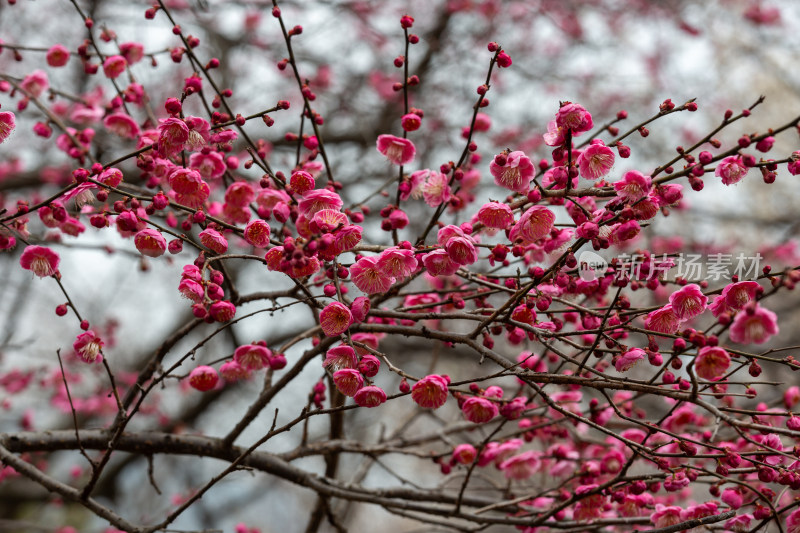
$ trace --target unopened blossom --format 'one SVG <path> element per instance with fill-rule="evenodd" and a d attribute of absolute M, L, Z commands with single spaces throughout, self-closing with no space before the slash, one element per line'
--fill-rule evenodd
<path fill-rule="evenodd" d="M 27 95 L 34 98 L 38 98 L 45 91 L 49 88 L 49 81 L 46 73 L 41 70 L 35 70 L 24 78 L 20 85 Z"/>
<path fill-rule="evenodd" d="M 354 299 L 350 307 L 354 322 L 360 323 L 367 319 L 371 306 L 371 303 L 369 297 L 359 296 Z"/>
<path fill-rule="evenodd" d="M 732 323 L 729 332 L 730 340 L 740 344 L 761 344 L 767 341 L 771 336 L 776 335 L 779 331 L 776 314 L 773 312 L 760 306 L 758 303 L 751 309 L 745 309 L 737 314 Z"/>
<path fill-rule="evenodd" d="M 20 264 L 24 269 L 32 271 L 37 276 L 42 278 L 51 276 L 57 272 L 60 259 L 59 255 L 50 249 L 42 246 L 30 245 L 25 248 L 20 258 Z"/>
<path fill-rule="evenodd" d="M 358 364 L 358 370 L 365 376 L 369 378 L 373 377 L 378 374 L 380 367 L 380 361 L 374 354 L 367 353 L 362 356 Z"/>
<path fill-rule="evenodd" d="M 635 202 L 646 196 L 649 192 L 652 186 L 652 180 L 650 176 L 646 176 L 638 171 L 633 170 L 625 173 L 620 181 L 614 182 L 614 188 L 618 196 L 631 203 Z"/>
<path fill-rule="evenodd" d="M 435 409 L 441 407 L 446 402 L 448 394 L 449 377 L 434 374 L 426 376 L 413 385 L 411 394 L 413 401 L 421 407 Z"/>
<path fill-rule="evenodd" d="M 529 450 L 512 456 L 500 463 L 499 469 L 503 471 L 506 479 L 523 480 L 528 479 L 534 475 L 539 469 L 541 465 L 540 452 Z"/>
<path fill-rule="evenodd" d="M 343 344 L 332 348 L 327 351 L 325 359 L 323 362 L 323 367 L 333 372 L 343 368 L 348 368 L 357 369 L 358 363 L 358 358 L 356 352 L 352 347 Z"/>
<path fill-rule="evenodd" d="M 415 131 L 419 129 L 421 125 L 421 117 L 414 113 L 408 113 L 401 118 L 401 125 L 404 130 L 408 132 Z"/>
<path fill-rule="evenodd" d="M 208 228 L 199 233 L 199 241 L 205 246 L 218 254 L 224 254 L 228 248 L 228 243 L 226 238 L 219 232 L 212 228 Z"/>
<path fill-rule="evenodd" d="M 339 302 L 332 302 L 325 307 L 320 313 L 319 319 L 321 328 L 326 335 L 332 337 L 337 336 L 346 331 L 352 322 L 352 315 L 348 307 Z"/>
<path fill-rule="evenodd" d="M 474 462 L 477 457 L 477 451 L 475 447 L 470 444 L 459 444 L 454 448 L 452 456 L 451 462 L 462 464 L 470 464 Z"/>
<path fill-rule="evenodd" d="M 494 178 L 495 183 L 500 186 L 519 193 L 523 194 L 527 193 L 529 186 L 534 174 L 534 166 L 528 157 L 521 151 L 513 151 L 504 156 L 505 162 L 501 166 L 497 161 L 498 158 L 494 158 L 490 163 L 490 172 Z"/>
<path fill-rule="evenodd" d="M 677 474 L 672 476 L 668 476 L 663 485 L 665 490 L 668 492 L 676 492 L 684 488 L 689 485 L 690 481 L 683 472 L 678 472 Z"/>
<path fill-rule="evenodd" d="M 484 398 L 475 396 L 467 399 L 462 406 L 462 413 L 467 420 L 473 423 L 484 423 L 488 422 L 494 418 L 499 414 L 499 409 L 496 403 Z"/>
<path fill-rule="evenodd" d="M 197 390 L 204 392 L 212 389 L 217 385 L 219 378 L 217 371 L 213 368 L 205 365 L 201 365 L 192 370 L 189 375 L 189 384 Z"/>
<path fill-rule="evenodd" d="M 800 400 L 800 387 L 796 386 L 792 386 L 787 389 L 784 393 L 783 397 L 784 403 L 787 409 L 792 409 Z"/>
<path fill-rule="evenodd" d="M 4 111 L 0 113 L 0 144 L 7 139 L 15 128 L 15 115 L 11 112 Z"/>
<path fill-rule="evenodd" d="M 532 244 L 548 235 L 553 228 L 555 221 L 555 215 L 551 210 L 546 207 L 537 205 L 532 207 L 525 211 L 516 224 L 511 229 L 509 236 L 512 243 L 519 242 L 523 245 L 527 245 Z"/>
<path fill-rule="evenodd" d="M 378 257 L 376 267 L 385 274 L 398 280 L 404 279 L 414 273 L 417 269 L 417 262 L 413 250 L 396 247 L 390 247 L 382 252 Z"/>
<path fill-rule="evenodd" d="M 720 161 L 717 166 L 715 171 L 715 175 L 721 178 L 723 184 L 728 185 L 734 184 L 740 181 L 745 177 L 749 170 L 743 163 L 741 156 L 729 156 Z"/>
<path fill-rule="evenodd" d="M 270 359 L 272 356 L 272 352 L 264 346 L 253 344 L 238 346 L 234 352 L 234 361 L 248 371 L 256 371 L 269 366 Z"/>
<path fill-rule="evenodd" d="M 78 335 L 75 342 L 73 344 L 73 348 L 82 361 L 89 363 L 95 362 L 104 344 L 100 337 L 91 330 L 85 332 Z"/>
<path fill-rule="evenodd" d="M 151 257 L 159 257 L 165 253 L 167 246 L 166 240 L 159 231 L 151 228 L 147 228 L 138 232 L 134 237 L 134 243 L 138 251 L 143 255 Z"/>
<path fill-rule="evenodd" d="M 387 158 L 393 164 L 402 166 L 413 162 L 416 151 L 414 144 L 410 140 L 390 135 L 379 135 L 377 141 L 377 150 Z"/>
<path fill-rule="evenodd" d="M 729 367 L 731 359 L 727 351 L 721 347 L 717 346 L 705 346 L 700 349 L 695 360 L 695 371 L 699 377 L 709 380 L 714 380 L 723 376 Z"/>
<path fill-rule="evenodd" d="M 108 57 L 107 57 L 103 63 L 103 72 L 107 78 L 114 79 L 120 76 L 124 72 L 127 65 L 126 59 L 120 55 L 113 55 Z"/>
<path fill-rule="evenodd" d="M 385 402 L 387 397 L 385 392 L 380 388 L 376 386 L 365 386 L 358 390 L 354 396 L 354 400 L 357 405 L 370 408 L 378 406 Z"/>
<path fill-rule="evenodd" d="M 60 67 L 66 65 L 70 57 L 70 52 L 64 45 L 56 44 L 49 49 L 46 55 L 46 60 L 49 66 L 54 67 Z"/>
<path fill-rule="evenodd" d="M 431 207 L 436 207 L 450 200 L 452 193 L 448 178 L 440 172 L 436 171 L 429 171 L 427 178 L 420 188 L 424 201 Z"/>
<path fill-rule="evenodd" d="M 334 372 L 333 376 L 333 380 L 336 387 L 343 395 L 350 397 L 354 397 L 358 391 L 363 387 L 364 379 L 362 375 L 358 370 L 350 368 L 344 368 Z"/>
<path fill-rule="evenodd" d="M 334 192 L 327 189 L 316 189 L 306 193 L 298 205 L 298 209 L 299 213 L 309 218 L 313 217 L 315 213 L 324 209 L 331 209 L 337 211 L 343 206 L 343 202 L 340 196 Z"/>
<path fill-rule="evenodd" d="M 669 300 L 673 311 L 680 320 L 689 320 L 701 314 L 705 311 L 708 299 L 702 292 L 701 288 L 696 284 L 688 284 L 670 295 Z"/>
<path fill-rule="evenodd" d="M 350 267 L 351 278 L 354 284 L 363 292 L 367 294 L 373 294 L 386 292 L 392 287 L 393 279 L 389 273 L 384 271 L 378 264 L 378 257 L 363 257 Z"/>
<path fill-rule="evenodd" d="M 488 202 L 479 209 L 477 216 L 478 221 L 487 227 L 497 229 L 505 229 L 511 227 L 514 222 L 514 216 L 512 210 L 507 204 L 498 202 Z"/>
<path fill-rule="evenodd" d="M 576 162 L 580 172 L 581 177 L 591 180 L 596 180 L 608 174 L 613 166 L 615 159 L 613 150 L 605 145 L 602 140 L 595 139 L 581 153 L 578 157 Z"/>
<path fill-rule="evenodd" d="M 634 348 L 624 353 L 616 359 L 614 365 L 618 372 L 625 372 L 631 369 L 638 362 L 646 357 L 644 350 L 638 348 Z"/>

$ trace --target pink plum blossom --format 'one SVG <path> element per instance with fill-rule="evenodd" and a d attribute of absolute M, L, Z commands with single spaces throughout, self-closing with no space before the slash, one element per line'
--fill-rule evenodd
<path fill-rule="evenodd" d="M 352 322 L 352 315 L 348 307 L 339 302 L 332 302 L 325 307 L 320 313 L 319 320 L 323 331 L 327 336 L 332 337 L 337 336 L 346 331 Z"/>
<path fill-rule="evenodd" d="M 309 218 L 313 217 L 315 213 L 324 209 L 329 209 L 338 211 L 343 206 L 343 202 L 340 196 L 334 192 L 327 189 L 316 189 L 305 194 L 303 198 L 298 205 L 298 209 L 299 213 Z"/>
<path fill-rule="evenodd" d="M 448 393 L 449 377 L 434 374 L 426 376 L 413 385 L 411 394 L 413 401 L 421 407 L 426 408 L 436 409 L 442 406 L 446 402 Z"/>
<path fill-rule="evenodd" d="M 499 156 L 493 159 L 490 163 L 490 172 L 494 178 L 495 183 L 500 186 L 519 193 L 523 194 L 527 193 L 529 186 L 534 174 L 534 167 L 531 161 L 522 151 L 514 151 L 503 156 Z M 503 164 L 498 164 L 498 158 L 504 159 Z"/>
<path fill-rule="evenodd" d="M 215 151 L 206 152 L 202 151 L 192 153 L 189 159 L 189 164 L 190 168 L 197 170 L 204 179 L 215 179 L 221 177 L 225 172 L 227 168 L 221 154 Z"/>
<path fill-rule="evenodd" d="M 488 202 L 480 208 L 477 214 L 478 221 L 487 227 L 497 229 L 505 229 L 511 227 L 514 222 L 514 216 L 510 207 L 506 204 L 498 202 Z"/>
<path fill-rule="evenodd" d="M 70 52 L 63 44 L 54 44 L 48 51 L 46 55 L 46 60 L 49 66 L 54 67 L 61 67 L 67 64 L 70 57 Z"/>
<path fill-rule="evenodd" d="M 596 180 L 608 174 L 613 166 L 615 159 L 614 153 L 611 148 L 605 146 L 602 140 L 594 139 L 589 145 L 577 158 L 577 163 L 581 177 L 591 180 Z"/>
<path fill-rule="evenodd" d="M 365 386 L 358 390 L 354 396 L 355 403 L 361 407 L 365 407 L 369 408 L 376 407 L 385 402 L 387 397 L 385 392 L 380 388 L 376 386 Z"/>
<path fill-rule="evenodd" d="M 129 65 L 132 65 L 139 62 L 144 56 L 144 48 L 142 44 L 134 42 L 126 42 L 119 45 L 120 53 Z"/>
<path fill-rule="evenodd" d="M 581 105 L 569 102 L 565 102 L 559 109 L 556 114 L 556 123 L 558 127 L 571 131 L 573 136 L 577 137 L 583 133 L 589 131 L 593 126 L 593 121 L 590 113 Z"/>
<path fill-rule="evenodd" d="M 75 342 L 73 344 L 73 348 L 82 361 L 88 363 L 92 363 L 96 361 L 104 344 L 100 337 L 91 330 L 85 332 L 78 335 Z"/>
<path fill-rule="evenodd" d="M 165 239 L 160 232 L 154 229 L 149 228 L 139 231 L 134 238 L 134 243 L 138 251 L 145 256 L 156 257 L 163 255 L 166 250 L 167 244 Z"/>
<path fill-rule="evenodd" d="M 205 365 L 201 365 L 192 370 L 189 375 L 189 384 L 197 390 L 204 392 L 215 388 L 219 380 L 218 372 L 214 368 Z"/>
<path fill-rule="evenodd" d="M 393 164 L 401 166 L 412 163 L 416 152 L 414 145 L 410 140 L 390 135 L 379 135 L 377 141 L 377 150 L 382 154 Z"/>
<path fill-rule="evenodd" d="M 679 320 L 689 320 L 703 313 L 706 308 L 708 299 L 697 284 L 688 284 L 670 295 L 669 300 L 673 311 Z"/>
<path fill-rule="evenodd" d="M 467 420 L 473 423 L 479 424 L 488 422 L 494 418 L 499 414 L 499 409 L 496 403 L 495 403 L 483 397 L 469 397 L 462 405 L 462 413 Z"/>
<path fill-rule="evenodd" d="M 383 273 L 398 280 L 404 279 L 414 273 L 417 269 L 417 261 L 413 250 L 396 247 L 390 247 L 385 250 L 379 255 L 375 266 Z"/>
<path fill-rule="evenodd" d="M 652 186 L 652 180 L 650 176 L 645 176 L 640 172 L 633 170 L 625 173 L 620 181 L 614 182 L 614 188 L 618 196 L 630 203 L 635 202 L 645 197 L 649 192 Z"/>
<path fill-rule="evenodd" d="M 256 371 L 269 366 L 269 361 L 272 356 L 272 352 L 264 346 L 256 344 L 238 346 L 234 352 L 234 361 L 247 371 Z"/>
<path fill-rule="evenodd" d="M 158 142 L 159 150 L 165 157 L 170 157 L 176 155 L 182 151 L 189 140 L 190 131 L 187 125 L 183 120 L 176 118 L 160 119 L 160 124 L 158 128 L 159 134 Z"/>
<path fill-rule="evenodd" d="M 614 364 L 617 371 L 621 372 L 625 372 L 631 369 L 638 362 L 646 357 L 644 350 L 638 348 L 634 348 L 624 353 L 616 359 Z"/>
<path fill-rule="evenodd" d="M 120 76 L 124 72 L 127 65 L 126 59 L 120 55 L 113 55 L 108 57 L 107 57 L 103 63 L 103 72 L 107 78 L 114 79 Z"/>
<path fill-rule="evenodd" d="M 499 468 L 504 474 L 507 479 L 522 480 L 530 478 L 537 472 L 541 465 L 540 452 L 529 450 L 512 456 L 500 463 Z"/>
<path fill-rule="evenodd" d="M 745 309 L 737 314 L 732 323 L 729 332 L 731 341 L 741 344 L 761 344 L 767 341 L 771 336 L 776 335 L 779 331 L 776 314 L 768 309 L 762 307 L 758 304 Z"/>
<path fill-rule="evenodd" d="M 249 244 L 257 248 L 266 248 L 270 243 L 270 228 L 266 221 L 259 218 L 248 223 L 244 230 L 243 237 Z"/>
<path fill-rule="evenodd" d="M 731 359 L 727 351 L 721 347 L 717 346 L 705 346 L 700 349 L 695 360 L 695 369 L 698 376 L 708 380 L 714 380 L 723 376 L 729 367 Z"/>
<path fill-rule="evenodd" d="M 345 368 L 349 368 L 356 369 L 358 365 L 358 358 L 354 348 L 343 344 L 332 348 L 327 351 L 325 359 L 323 362 L 323 367 L 333 372 Z"/>
<path fill-rule="evenodd" d="M 41 278 L 52 276 L 57 272 L 60 259 L 59 255 L 50 249 L 42 246 L 30 245 L 25 248 L 20 258 L 20 264 L 23 269 L 30 270 L 37 276 Z"/>
<path fill-rule="evenodd" d="M 386 292 L 390 289 L 393 282 L 393 279 L 390 274 L 382 269 L 378 262 L 378 257 L 363 257 L 351 266 L 350 270 L 352 282 L 363 292 L 367 294 L 373 294 Z"/>
<path fill-rule="evenodd" d="M 129 116 L 123 113 L 115 113 L 107 116 L 103 121 L 104 126 L 110 131 L 119 136 L 125 138 L 134 139 L 138 137 L 140 133 L 139 125 Z"/>
<path fill-rule="evenodd" d="M 474 462 L 477 457 L 477 451 L 475 447 L 470 444 L 459 444 L 454 448 L 451 461 L 455 463 L 464 464 L 470 464 Z"/>
<path fill-rule="evenodd" d="M 176 167 L 169 175 L 168 180 L 169 184 L 176 194 L 176 201 L 181 204 L 191 208 L 200 208 L 208 198 L 210 193 L 210 189 L 207 183 L 204 182 L 201 176 L 197 171 L 180 167 Z"/>
<path fill-rule="evenodd" d="M 445 250 L 439 249 L 440 250 L 435 250 L 423 256 L 423 263 L 428 273 L 433 276 L 449 276 L 455 274 L 461 265 L 453 261 Z"/>
<path fill-rule="evenodd" d="M 715 175 L 721 178 L 724 185 L 731 185 L 739 182 L 745 177 L 749 170 L 743 163 L 741 156 L 729 156 L 720 161 L 717 166 L 715 171 Z"/>
<path fill-rule="evenodd" d="M 4 142 L 10 135 L 15 128 L 15 115 L 11 112 L 4 111 L 0 113 L 0 143 Z"/>
<path fill-rule="evenodd" d="M 358 370 L 350 368 L 344 368 L 334 372 L 333 376 L 333 380 L 336 387 L 343 395 L 350 397 L 354 397 L 358 391 L 363 387 L 364 379 L 362 375 Z"/>
<path fill-rule="evenodd" d="M 430 171 L 425 181 L 421 186 L 421 190 L 425 203 L 431 207 L 436 207 L 450 200 L 452 193 L 448 179 L 445 175 L 437 171 Z"/>
<path fill-rule="evenodd" d="M 35 70 L 24 78 L 20 85 L 22 88 L 30 97 L 37 98 L 45 91 L 49 88 L 49 81 L 46 73 L 41 70 Z"/>
<path fill-rule="evenodd" d="M 516 224 L 512 227 L 509 235 L 511 242 L 519 242 L 524 245 L 532 244 L 548 235 L 554 226 L 555 220 L 555 214 L 546 207 L 536 205 L 525 211 Z"/>
<path fill-rule="evenodd" d="M 218 254 L 224 254 L 228 248 L 228 243 L 226 238 L 218 231 L 212 228 L 208 228 L 199 233 L 199 239 L 202 244 L 211 250 Z"/>

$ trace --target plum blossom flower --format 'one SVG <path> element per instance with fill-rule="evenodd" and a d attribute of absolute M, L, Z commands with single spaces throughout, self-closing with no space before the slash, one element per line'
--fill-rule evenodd
<path fill-rule="evenodd" d="M 650 176 L 645 176 L 639 171 L 632 170 L 625 173 L 620 181 L 614 183 L 614 188 L 618 196 L 631 204 L 647 196 L 652 186 L 652 180 Z"/>
<path fill-rule="evenodd" d="M 497 229 L 504 229 L 510 227 L 514 222 L 514 216 L 512 210 L 507 204 L 498 202 L 488 202 L 481 207 L 477 214 L 477 220 L 487 227 Z"/>
<path fill-rule="evenodd" d="M 144 48 L 142 44 L 134 42 L 127 42 L 119 44 L 120 53 L 129 65 L 132 65 L 140 61 L 144 56 Z"/>
<path fill-rule="evenodd" d="M 787 533 L 800 533 L 800 509 L 797 509 L 789 515 L 786 519 L 786 529 Z"/>
<path fill-rule="evenodd" d="M 448 182 L 448 178 L 440 172 L 436 171 L 430 171 L 425 181 L 421 186 L 421 190 L 425 203 L 431 207 L 436 207 L 450 200 L 452 193 L 451 188 Z"/>
<path fill-rule="evenodd" d="M 217 371 L 212 367 L 205 365 L 201 365 L 192 370 L 189 375 L 189 384 L 197 390 L 204 392 L 212 389 L 217 385 L 219 378 Z"/>
<path fill-rule="evenodd" d="M 721 178 L 724 185 L 731 185 L 740 181 L 745 177 L 749 170 L 744 164 L 741 156 L 729 156 L 720 161 L 717 166 L 715 171 L 715 175 Z"/>
<path fill-rule="evenodd" d="M 75 342 L 73 344 L 73 348 L 82 361 L 88 363 L 92 363 L 96 361 L 104 344 L 100 337 L 96 335 L 94 331 L 90 330 L 78 335 Z"/>
<path fill-rule="evenodd" d="M 63 44 L 54 44 L 48 51 L 46 55 L 46 60 L 49 66 L 54 67 L 61 67 L 67 64 L 70 57 L 70 52 Z"/>
<path fill-rule="evenodd" d="M 695 369 L 698 376 L 708 380 L 714 380 L 720 377 L 726 372 L 730 365 L 731 358 L 727 351 L 721 347 L 717 346 L 705 346 L 700 349 L 695 360 Z"/>
<path fill-rule="evenodd" d="M 350 397 L 354 397 L 358 391 L 363 387 L 364 379 L 362 375 L 358 370 L 350 368 L 346 368 L 335 371 L 333 375 L 333 380 L 335 385 L 340 392 L 346 396 Z"/>
<path fill-rule="evenodd" d="M 436 409 L 442 406 L 446 402 L 448 393 L 449 377 L 434 374 L 426 376 L 413 385 L 411 394 L 413 401 L 421 407 L 426 408 Z"/>
<path fill-rule="evenodd" d="M 352 315 L 348 307 L 339 302 L 332 302 L 325 307 L 320 313 L 319 319 L 323 332 L 330 337 L 335 337 L 346 331 L 352 322 Z"/>
<path fill-rule="evenodd" d="M 176 194 L 176 201 L 191 208 L 200 208 L 208 198 L 210 193 L 210 189 L 208 185 L 197 171 L 180 167 L 176 167 L 169 175 L 168 182 Z"/>
<path fill-rule="evenodd" d="M 236 361 L 227 361 L 220 366 L 219 373 L 226 381 L 233 382 L 249 378 L 251 374 L 248 370 L 243 367 Z"/>
<path fill-rule="evenodd" d="M 376 407 L 385 402 L 387 397 L 385 392 L 380 388 L 376 386 L 366 386 L 358 390 L 354 396 L 355 403 L 360 406 L 369 408 Z"/>
<path fill-rule="evenodd" d="M 49 81 L 46 73 L 41 70 L 35 70 L 24 78 L 20 85 L 21 87 L 30 97 L 37 98 L 45 91 L 49 88 Z"/>
<path fill-rule="evenodd" d="M 236 309 L 233 303 L 229 301 L 222 300 L 220 301 L 214 301 L 209 308 L 209 314 L 216 322 L 226 322 L 232 319 L 235 315 Z"/>
<path fill-rule="evenodd" d="M 183 120 L 176 118 L 169 118 L 165 119 L 161 119 L 158 129 L 159 135 L 158 141 L 159 151 L 166 157 L 170 157 L 176 155 L 182 151 L 189 139 L 189 128 Z"/>
<path fill-rule="evenodd" d="M 508 479 L 522 480 L 527 479 L 534 475 L 541 465 L 540 452 L 529 450 L 513 456 L 500 463 L 499 468 L 504 471 L 504 475 Z"/>
<path fill-rule="evenodd" d="M 701 288 L 696 284 L 690 284 L 683 287 L 670 295 L 669 300 L 673 311 L 679 320 L 688 320 L 693 318 L 704 312 L 708 299 L 702 292 Z"/>
<path fill-rule="evenodd" d="M 740 344 L 750 344 L 752 343 L 761 344 L 767 341 L 773 335 L 777 334 L 779 330 L 777 322 L 777 317 L 775 313 L 762 307 L 756 303 L 753 307 L 747 308 L 737 314 L 732 323 L 730 329 L 730 340 Z"/>
<path fill-rule="evenodd" d="M 681 522 L 681 508 L 677 506 L 664 506 L 663 504 L 657 503 L 655 507 L 656 511 L 650 515 L 650 520 L 656 528 L 662 528 L 674 525 Z"/>
<path fill-rule="evenodd" d="M 334 192 L 326 189 L 316 189 L 318 190 L 309 191 L 299 203 L 298 208 L 299 213 L 311 219 L 315 213 L 324 209 L 329 209 L 337 211 L 343 206 L 343 202 L 340 196 Z"/>
<path fill-rule="evenodd" d="M 614 153 L 611 148 L 607 147 L 602 140 L 594 139 L 590 144 L 577 158 L 577 163 L 580 173 L 583 178 L 591 180 L 596 180 L 608 174 L 615 161 Z"/>
<path fill-rule="evenodd" d="M 126 59 L 120 55 L 114 55 L 107 57 L 103 63 L 103 71 L 106 77 L 110 79 L 114 79 L 120 76 L 124 72 L 127 65 Z"/>
<path fill-rule="evenodd" d="M 356 369 L 358 365 L 358 358 L 356 352 L 352 347 L 343 344 L 332 348 L 327 351 L 325 359 L 323 362 L 323 367 L 333 372 L 345 368 L 349 368 Z"/>
<path fill-rule="evenodd" d="M 578 136 L 585 132 L 590 130 L 593 126 L 593 121 L 590 113 L 581 105 L 569 102 L 565 102 L 559 109 L 556 114 L 556 123 L 558 127 L 570 130 L 573 136 Z"/>
<path fill-rule="evenodd" d="M 620 372 L 625 372 L 631 369 L 636 363 L 645 358 L 646 355 L 643 349 L 638 348 L 634 348 L 629 350 L 616 359 L 614 363 L 616 369 Z"/>
<path fill-rule="evenodd" d="M 165 239 L 158 230 L 147 228 L 138 232 L 134 238 L 134 243 L 138 251 L 143 255 L 151 257 L 158 257 L 164 254 L 166 250 L 167 244 Z"/>
<path fill-rule="evenodd" d="M 351 266 L 350 270 L 352 282 L 363 292 L 367 294 L 373 294 L 386 292 L 392 287 L 393 279 L 390 274 L 385 271 L 379 266 L 377 257 L 363 257 Z"/>
<path fill-rule="evenodd" d="M 190 168 L 197 170 L 204 179 L 215 179 L 221 177 L 225 172 L 227 168 L 221 154 L 215 151 L 206 151 L 192 153 L 189 159 L 189 164 Z"/>
<path fill-rule="evenodd" d="M 505 161 L 502 165 L 497 162 L 497 158 L 493 159 L 490 164 L 490 172 L 494 178 L 496 184 L 521 194 L 527 193 L 529 185 L 534 173 L 534 166 L 528 157 L 521 151 L 513 151 L 504 156 Z"/>
<path fill-rule="evenodd" d="M 500 413 L 497 404 L 483 397 L 469 397 L 462 405 L 462 413 L 468 421 L 479 424 L 488 422 L 494 418 Z"/>
<path fill-rule="evenodd" d="M 25 248 L 20 258 L 20 264 L 23 269 L 30 270 L 37 276 L 41 278 L 52 276 L 57 272 L 60 259 L 59 255 L 55 252 L 46 247 L 34 245 L 30 245 Z"/>
<path fill-rule="evenodd" d="M 269 366 L 269 362 L 273 352 L 264 346 L 253 344 L 238 346 L 234 352 L 234 361 L 247 371 L 256 371 Z"/>
<path fill-rule="evenodd" d="M 0 143 L 4 142 L 10 135 L 15 128 L 15 115 L 11 112 L 3 111 L 5 112 L 0 112 Z"/>
<path fill-rule="evenodd" d="M 377 150 L 387 158 L 392 163 L 396 165 L 402 166 L 413 162 L 416 151 L 414 144 L 410 140 L 390 135 L 379 135 L 377 141 Z"/>
<path fill-rule="evenodd" d="M 119 136 L 125 138 L 134 139 L 138 137 L 140 133 L 139 125 L 128 115 L 123 113 L 114 113 L 105 117 L 103 121 L 104 126 L 110 131 Z"/>
<path fill-rule="evenodd" d="M 361 359 L 358 364 L 358 370 L 365 376 L 370 378 L 375 376 L 379 372 L 380 366 L 380 362 L 378 358 L 368 352 L 367 354 L 362 355 Z"/>
<path fill-rule="evenodd" d="M 257 248 L 266 248 L 270 242 L 270 228 L 267 222 L 261 219 L 257 219 L 248 223 L 244 230 L 243 236 L 246 241 L 249 244 Z"/>
<path fill-rule="evenodd" d="M 545 207 L 536 205 L 525 211 L 516 224 L 512 227 L 509 235 L 511 242 L 515 242 L 519 241 L 524 245 L 532 244 L 548 235 L 553 227 L 555 220 L 555 215 L 552 211 Z"/>
<path fill-rule="evenodd" d="M 378 257 L 376 267 L 385 274 L 398 280 L 401 280 L 413 274 L 417 269 L 417 262 L 413 250 L 396 247 L 392 247 L 383 251 Z"/>
<path fill-rule="evenodd" d="M 226 238 L 218 231 L 212 228 L 207 228 L 199 233 L 199 239 L 202 244 L 211 250 L 218 254 L 224 254 L 228 248 L 228 243 Z"/>
<path fill-rule="evenodd" d="M 721 294 L 715 297 L 712 303 L 709 307 L 715 317 L 719 317 L 723 313 L 731 311 L 737 311 L 743 309 L 747 303 L 754 301 L 756 297 L 762 290 L 761 286 L 755 281 L 742 281 L 727 285 L 723 290 Z"/>
<path fill-rule="evenodd" d="M 674 334 L 678 329 L 681 322 L 673 310 L 670 304 L 649 313 L 648 314 L 645 319 L 645 327 L 650 330 L 667 334 Z"/>
<path fill-rule="evenodd" d="M 433 276 L 449 276 L 455 274 L 461 265 L 453 261 L 445 250 L 439 249 L 428 253 L 423 256 L 423 264 L 428 273 Z"/>
<path fill-rule="evenodd" d="M 475 447 L 470 444 L 459 444 L 454 448 L 451 461 L 455 463 L 464 464 L 470 464 L 474 462 L 477 457 L 477 451 Z"/>

